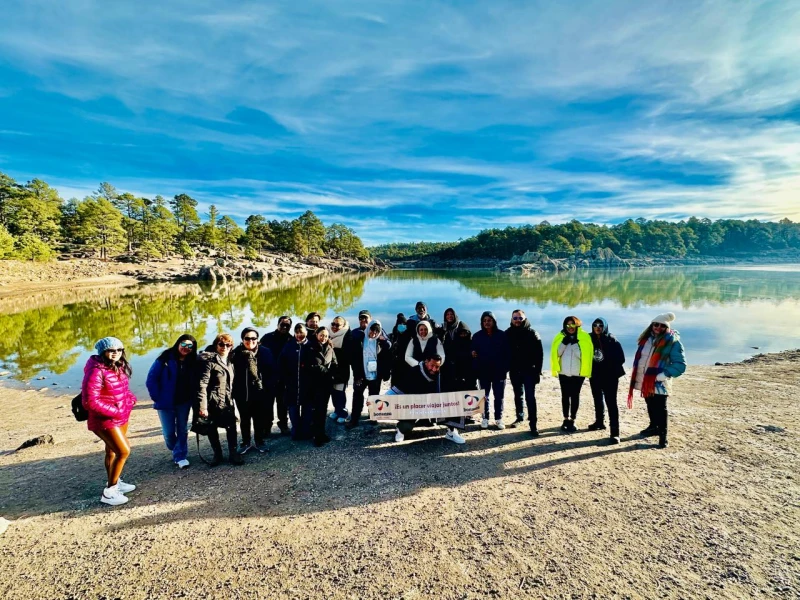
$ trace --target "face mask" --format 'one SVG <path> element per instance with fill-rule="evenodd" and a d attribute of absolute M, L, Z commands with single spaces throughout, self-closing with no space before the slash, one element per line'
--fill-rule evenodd
<path fill-rule="evenodd" d="M 399 333 L 403 333 L 405 332 L 407 327 L 406 326 L 405 324 L 399 324 L 397 327 L 397 329 Z"/>

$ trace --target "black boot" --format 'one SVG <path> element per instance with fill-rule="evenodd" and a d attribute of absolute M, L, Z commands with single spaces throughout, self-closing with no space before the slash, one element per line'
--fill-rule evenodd
<path fill-rule="evenodd" d="M 648 427 L 640 431 L 640 435 L 643 437 L 650 437 L 654 436 L 659 435 L 659 428 L 651 423 Z"/>
<path fill-rule="evenodd" d="M 209 466 L 213 467 L 218 465 L 222 462 L 223 458 L 222 450 L 220 441 L 218 437 L 214 438 L 210 437 L 208 439 L 213 451 L 213 459 L 209 462 Z"/>
<path fill-rule="evenodd" d="M 570 421 L 568 418 L 565 418 L 562 424 L 561 429 L 563 431 L 569 431 Z"/>
<path fill-rule="evenodd" d="M 606 426 L 602 420 L 598 420 L 593 423 L 589 425 L 588 425 L 587 429 L 591 431 L 601 430 L 605 430 Z"/>

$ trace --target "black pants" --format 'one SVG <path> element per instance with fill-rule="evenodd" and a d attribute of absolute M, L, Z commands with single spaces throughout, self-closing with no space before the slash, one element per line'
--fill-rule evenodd
<path fill-rule="evenodd" d="M 267 397 L 264 415 L 266 433 L 269 434 L 276 417 L 276 404 L 277 406 L 277 423 L 280 429 L 284 429 L 288 427 L 288 408 L 285 401 L 283 387 L 276 388 L 275 395 Z"/>
<path fill-rule="evenodd" d="M 312 410 L 311 435 L 314 440 L 321 439 L 325 434 L 325 430 L 327 414 L 327 409 L 330 396 L 330 388 L 326 391 L 316 393 L 314 399 Z"/>
<path fill-rule="evenodd" d="M 266 430 L 266 407 L 264 401 L 251 399 L 250 401 L 237 401 L 236 403 L 240 417 L 240 426 L 243 445 L 248 446 L 251 442 L 251 421 L 256 444 L 260 444 L 264 441 Z"/>
<path fill-rule="evenodd" d="M 654 395 L 644 399 L 646 403 L 651 425 L 657 428 L 659 433 L 659 442 L 667 442 L 668 424 L 668 412 L 667 405 L 668 395 Z"/>
<path fill-rule="evenodd" d="M 524 418 L 524 409 L 523 400 L 527 406 L 530 426 L 535 428 L 537 424 L 537 409 L 535 393 L 536 381 L 535 377 L 532 373 L 518 372 L 512 371 L 509 373 L 514 394 L 515 407 L 516 417 L 520 420 Z"/>
<path fill-rule="evenodd" d="M 207 438 L 214 452 L 215 458 L 219 460 L 222 458 L 222 451 L 219 433 L 217 428 L 210 429 Z M 225 429 L 229 454 L 229 459 L 236 455 L 237 443 L 237 433 L 235 424 Z"/>
<path fill-rule="evenodd" d="M 351 416 L 351 421 L 354 425 L 359 422 L 364 404 L 364 393 L 366 389 L 369 395 L 376 395 L 380 393 L 381 379 L 370 380 L 362 379 L 359 385 L 354 383 Z"/>
<path fill-rule="evenodd" d="M 603 379 L 593 376 L 590 380 L 590 386 L 593 397 L 595 410 L 595 422 L 599 424 L 604 423 L 605 406 L 607 405 L 610 425 L 610 437 L 619 437 L 619 411 L 617 403 L 618 379 L 614 378 Z"/>
<path fill-rule="evenodd" d="M 570 419 L 575 420 L 579 408 L 580 400 L 580 392 L 585 378 L 578 376 L 571 376 L 559 375 L 559 380 L 562 398 L 562 411 L 564 419 Z"/>

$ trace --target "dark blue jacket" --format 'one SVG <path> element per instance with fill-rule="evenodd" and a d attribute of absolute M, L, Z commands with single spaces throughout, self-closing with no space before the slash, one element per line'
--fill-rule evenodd
<path fill-rule="evenodd" d="M 181 363 L 172 353 L 166 361 L 161 355 L 154 361 L 147 375 L 146 384 L 149 394 L 154 404 L 153 408 L 157 410 L 172 410 L 176 404 L 188 403 L 193 399 L 196 379 L 195 365 L 187 361 Z M 176 388 L 179 377 L 179 370 L 181 366 L 187 370 L 183 379 L 187 388 L 178 397 L 176 403 Z"/>
<path fill-rule="evenodd" d="M 510 346 L 506 333 L 497 328 L 497 322 L 492 312 L 486 310 L 481 317 L 481 323 L 484 317 L 489 316 L 494 320 L 493 331 L 491 336 L 482 328 L 472 336 L 472 350 L 478 354 L 474 362 L 476 372 L 480 380 L 490 380 L 494 381 L 505 379 L 510 369 Z"/>

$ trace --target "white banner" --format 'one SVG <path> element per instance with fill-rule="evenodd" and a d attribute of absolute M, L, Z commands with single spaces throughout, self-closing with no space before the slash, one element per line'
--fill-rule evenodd
<path fill-rule="evenodd" d="M 405 420 L 457 418 L 482 414 L 485 400 L 483 390 L 465 391 L 424 394 L 390 395 L 370 395 L 367 402 L 370 420 Z"/>

